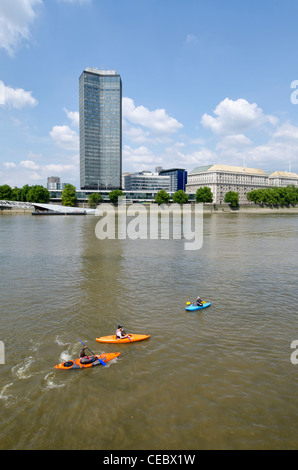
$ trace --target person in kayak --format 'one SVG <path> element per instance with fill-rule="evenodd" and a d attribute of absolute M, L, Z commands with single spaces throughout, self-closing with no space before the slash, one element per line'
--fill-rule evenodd
<path fill-rule="evenodd" d="M 203 305 L 202 300 L 199 296 L 196 301 L 196 305 L 198 306 L 202 306 Z"/>
<path fill-rule="evenodd" d="M 97 359 L 93 356 L 87 356 L 85 352 L 85 351 L 87 347 L 88 346 L 84 346 L 81 351 L 80 354 L 80 361 L 83 365 L 84 364 L 90 363 L 95 361 Z"/>
<path fill-rule="evenodd" d="M 116 338 L 119 339 L 129 338 L 129 335 L 126 334 L 121 324 L 120 325 L 119 323 L 118 328 L 116 331 Z"/>

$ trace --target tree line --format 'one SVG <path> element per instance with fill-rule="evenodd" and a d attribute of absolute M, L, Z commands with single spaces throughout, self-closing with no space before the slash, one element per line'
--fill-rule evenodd
<path fill-rule="evenodd" d="M 292 185 L 285 187 L 271 187 L 253 190 L 247 193 L 247 200 L 256 204 L 275 205 L 294 205 L 298 204 L 298 187 Z M 0 187 L 0 200 L 6 200 L 37 203 L 48 203 L 50 199 L 50 193 L 47 188 L 40 185 L 29 186 L 28 183 L 21 188 L 11 188 L 9 185 L 5 184 Z M 76 187 L 70 184 L 66 184 L 61 197 L 62 205 L 67 206 L 76 206 L 78 202 L 76 195 Z M 201 187 L 196 191 L 195 200 L 198 203 L 213 203 L 213 195 L 210 188 L 206 187 Z M 229 204 L 233 207 L 239 206 L 239 194 L 234 191 L 230 191 L 225 194 L 224 202 Z M 173 203 L 184 204 L 188 202 L 189 196 L 182 190 L 178 190 L 173 194 L 172 199 Z M 165 204 L 169 203 L 171 196 L 164 190 L 160 190 L 155 197 L 155 202 L 159 204 Z M 103 196 L 98 193 L 93 193 L 89 195 L 88 200 L 90 207 L 95 207 L 103 201 Z M 114 204 L 118 202 L 118 197 L 123 197 L 124 193 L 120 190 L 114 190 L 109 193 L 109 200 Z"/>
<path fill-rule="evenodd" d="M 50 194 L 47 189 L 40 185 L 36 185 L 30 186 L 27 184 L 20 188 L 11 188 L 9 185 L 5 184 L 0 186 L 0 200 L 5 200 L 27 202 L 48 203 L 50 199 Z"/>
<path fill-rule="evenodd" d="M 298 186 L 290 185 L 286 187 L 271 187 L 264 189 L 257 189 L 247 193 L 247 197 L 248 201 L 254 202 L 255 204 L 276 205 L 296 205 L 298 202 Z"/>

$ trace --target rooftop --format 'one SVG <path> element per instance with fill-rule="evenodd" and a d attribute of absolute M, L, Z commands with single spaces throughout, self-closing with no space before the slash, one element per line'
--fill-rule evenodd
<path fill-rule="evenodd" d="M 284 171 L 276 171 L 269 173 L 269 175 L 271 178 L 274 177 L 293 178 L 298 178 L 298 175 L 295 173 Z"/>
<path fill-rule="evenodd" d="M 88 72 L 100 75 L 117 75 L 117 74 L 116 70 L 103 70 L 95 68 L 93 68 L 89 67 L 85 69 L 85 72 Z"/>
<path fill-rule="evenodd" d="M 242 167 L 234 166 L 219 164 L 215 164 L 211 165 L 197 167 L 189 173 L 194 174 L 208 172 L 231 172 L 240 173 L 255 174 L 267 176 L 267 174 L 264 170 L 260 169 Z"/>

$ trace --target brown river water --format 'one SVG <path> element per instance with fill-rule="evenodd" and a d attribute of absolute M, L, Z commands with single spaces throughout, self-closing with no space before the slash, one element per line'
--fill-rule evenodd
<path fill-rule="evenodd" d="M 202 249 L 187 252 L 181 239 L 133 240 L 99 240 L 95 235 L 96 216 L 34 217 L 30 215 L 0 215 L 1 286 L 0 321 L 0 338 L 5 351 L 5 363 L 0 365 L 0 449 L 96 449 L 100 450 L 233 449 L 297 449 L 298 409 L 298 365 L 292 360 L 295 350 L 291 345 L 298 337 L 297 295 L 298 215 L 224 214 L 204 215 Z M 106 366 L 74 371 L 55 370 L 55 364 L 78 357 L 81 347 L 80 339 L 96 353 L 120 351 L 121 355 Z M 150 339 L 140 343 L 117 345 L 101 345 L 95 341 L 95 337 L 113 334 L 120 321 L 127 332 L 151 334 Z M 210 307 L 198 312 L 186 312 L 185 304 L 199 296 L 213 303 Z"/>

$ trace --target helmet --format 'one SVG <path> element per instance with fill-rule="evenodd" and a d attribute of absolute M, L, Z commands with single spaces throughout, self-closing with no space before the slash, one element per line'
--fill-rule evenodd
<path fill-rule="evenodd" d="M 119 323 L 118 328 L 122 328 L 122 325 L 120 324 Z"/>

